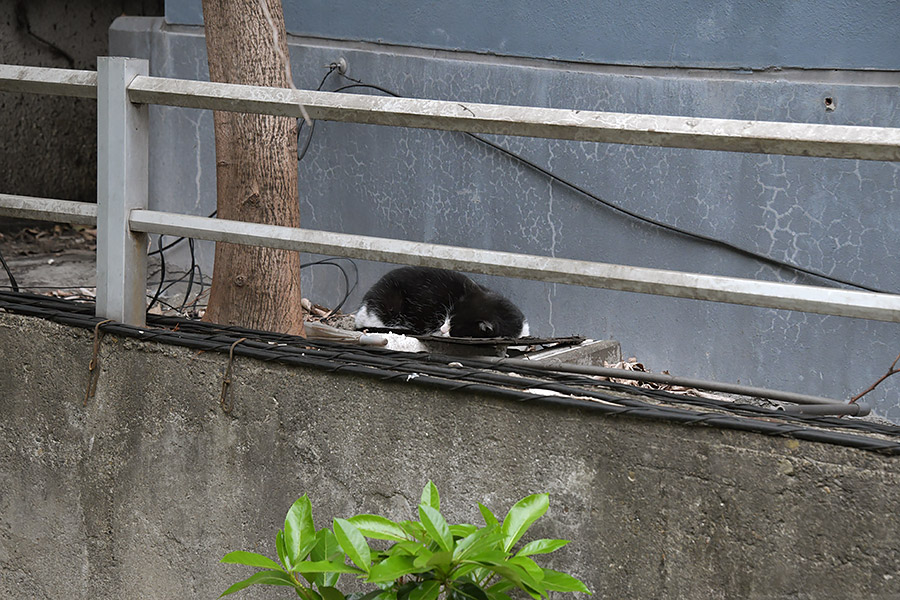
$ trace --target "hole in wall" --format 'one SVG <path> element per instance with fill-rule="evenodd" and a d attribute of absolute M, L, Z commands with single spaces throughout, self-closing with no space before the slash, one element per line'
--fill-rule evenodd
<path fill-rule="evenodd" d="M 824 105 L 826 111 L 834 111 L 836 108 L 836 102 L 834 98 L 829 96 L 824 98 Z"/>

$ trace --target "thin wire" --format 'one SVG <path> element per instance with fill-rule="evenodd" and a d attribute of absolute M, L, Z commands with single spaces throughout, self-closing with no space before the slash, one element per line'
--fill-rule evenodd
<path fill-rule="evenodd" d="M 182 237 L 178 237 L 172 242 L 163 247 L 158 248 L 158 249 L 148 253 L 148 257 L 160 254 L 165 251 L 173 247 L 188 238 Z M 217 214 L 217 210 L 213 210 L 208 216 L 208 218 L 214 218 Z"/>
<path fill-rule="evenodd" d="M 0 255 L 0 261 L 8 277 L 12 290 L 17 293 L 19 292 L 19 288 L 18 284 L 1 252 Z"/>
<path fill-rule="evenodd" d="M 332 257 L 308 263 L 301 264 L 301 269 L 311 266 L 322 265 L 330 265 L 338 268 L 341 272 L 343 276 L 345 284 L 345 292 L 342 299 L 336 306 L 332 308 L 332 313 L 335 313 L 341 309 L 356 288 L 359 282 L 359 277 L 358 268 L 354 260 L 344 257 Z M 349 278 L 346 271 L 343 266 L 335 262 L 337 260 L 344 260 L 350 263 L 354 271 L 354 282 L 351 287 L 349 282 Z"/>
<path fill-rule="evenodd" d="M 671 232 L 721 247 L 770 265 L 815 277 L 833 283 L 878 293 L 894 293 L 885 290 L 836 277 L 767 256 L 711 236 L 682 229 L 637 213 L 617 205 L 555 174 L 549 170 L 502 146 L 473 133 L 462 132 L 466 135 L 513 159 L 580 194 L 593 200 L 613 210 L 637 220 Z M 355 83 L 337 88 L 335 92 L 356 88 L 364 88 L 373 89 L 394 97 L 404 97 L 382 86 L 364 83 L 339 72 L 340 76 Z"/>
<path fill-rule="evenodd" d="M 300 138 L 305 120 L 303 119 L 298 119 L 298 131 L 297 135 L 298 143 L 298 163 L 303 160 L 309 148 L 316 126 L 316 121 L 312 120 L 310 127 L 310 131 L 301 149 Z M 322 79 L 315 91 L 320 91 L 328 78 L 334 71 L 338 69 L 338 65 L 329 65 L 329 70 Z"/>
<path fill-rule="evenodd" d="M 163 283 L 165 279 L 165 261 L 164 254 L 162 250 L 162 241 L 164 236 L 160 234 L 157 240 L 159 249 L 160 263 L 160 271 L 161 273 L 159 285 L 155 294 L 150 304 L 148 305 L 147 309 L 148 313 L 159 300 L 162 290 Z"/>
<path fill-rule="evenodd" d="M 18 27 L 24 30 L 27 35 L 36 40 L 50 49 L 52 53 L 66 60 L 70 68 L 74 68 L 75 62 L 71 55 L 55 44 L 45 39 L 37 34 L 32 30 L 27 11 L 25 0 L 19 0 L 15 7 L 15 14 Z"/>
<path fill-rule="evenodd" d="M 194 283 L 194 276 L 195 268 L 197 265 L 195 258 L 194 245 L 194 239 L 190 238 L 188 241 L 191 260 L 191 264 L 190 275 L 188 281 L 187 288 L 185 292 L 181 308 L 183 310 L 186 304 Z"/>

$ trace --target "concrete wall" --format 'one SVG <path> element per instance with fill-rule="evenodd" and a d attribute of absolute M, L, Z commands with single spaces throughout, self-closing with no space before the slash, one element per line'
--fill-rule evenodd
<path fill-rule="evenodd" d="M 827 26 L 766 4 L 771 11 L 746 23 L 770 22 L 785 56 L 776 69 L 753 71 L 688 68 L 706 63 L 689 58 L 705 49 L 705 57 L 715 56 L 693 28 L 676 28 L 661 4 L 654 25 L 678 37 L 683 58 L 669 64 L 648 48 L 648 60 L 667 67 L 644 67 L 608 50 L 572 62 L 496 55 L 309 37 L 291 39 L 292 63 L 297 86 L 316 88 L 327 71 L 325 66 L 343 56 L 350 64 L 349 75 L 415 97 L 628 112 L 842 124 L 900 126 L 900 71 L 857 70 L 866 50 L 876 67 L 899 56 L 894 24 L 900 12 L 885 12 L 885 3 L 866 3 L 852 19 L 843 3 L 818 2 L 819 12 L 843 16 L 841 28 Z M 321 122 L 299 172 L 303 225 L 318 229 L 715 274 L 817 284 L 821 282 L 628 219 L 459 134 Z M 808 268 L 886 290 L 900 290 L 896 240 L 900 234 L 898 166 L 886 163 L 751 155 L 508 138 L 501 143 L 610 202 L 664 222 Z M 898 325 L 517 281 L 483 279 L 520 303 L 537 335 L 580 335 L 621 341 L 624 355 L 638 357 L 653 370 L 846 398 L 877 380 L 897 354 Z M 151 114 L 151 206 L 208 215 L 214 208 L 214 144 L 210 112 L 157 108 Z M 112 27 L 110 43 L 116 53 L 150 58 L 152 74 L 193 79 L 208 78 L 202 28 L 141 19 L 121 19 Z M 748 4 L 737 4 L 731 20 L 717 8 L 711 18 L 729 33 L 714 47 L 754 57 L 750 64 L 768 64 L 767 45 L 742 26 Z M 335 305 L 343 295 L 343 280 L 334 268 L 312 269 L 303 272 L 304 293 L 320 304 Z M 877 412 L 900 421 L 899 383 L 890 379 L 871 396 Z M 655 39 L 630 20 L 610 12 L 583 13 L 592 23 Z M 858 58 L 844 61 L 820 53 L 814 62 L 801 51 L 821 39 L 841 40 L 834 46 Z M 346 306 L 355 309 L 365 290 L 390 266 L 361 263 L 361 283 Z M 347 37 L 354 20 L 338 19 L 303 33 Z M 463 36 L 458 27 L 449 46 L 483 51 L 476 38 Z M 393 43 L 436 45 L 437 32 L 426 40 L 387 37 Z M 199 253 L 204 272 L 211 272 L 212 251 L 202 244 Z M 331 91 L 348 82 L 332 75 L 323 88 Z M 378 19 L 365 39 L 382 39 Z M 409 5 L 402 3 L 387 15 L 400 19 Z M 824 98 L 833 98 L 838 109 L 826 111 Z M 426 26 L 389 29 L 423 33 Z M 698 26 L 705 16 L 688 11 Z M 534 19 L 555 23 L 540 11 Z M 857 46 L 863 40 L 881 40 L 878 44 Z M 183 3 L 168 3 L 169 15 Z M 817 69 L 824 65 L 854 69 Z"/>
<path fill-rule="evenodd" d="M 331 0 L 327 2 L 283 1 L 287 33 L 304 36 L 465 51 L 510 56 L 551 58 L 569 61 L 640 66 L 755 68 L 898 69 L 896 32 L 900 26 L 900 15 L 893 0 L 875 0 L 862 3 L 845 0 L 788 1 L 670 2 L 655 0 L 641 2 L 576 0 L 560 2 L 489 0 L 359 2 L 354 0 Z M 202 25 L 201 0 L 166 0 L 166 19 L 169 24 Z"/>
<path fill-rule="evenodd" d="M 225 355 L 106 336 L 102 341 L 97 396 L 83 404 L 92 344 L 90 331 L 0 312 L 0 596 L 7 598 L 212 598 L 249 572 L 246 568 L 216 564 L 226 552 L 245 548 L 274 556 L 273 537 L 293 499 L 309 493 L 318 525 L 365 510 L 401 519 L 411 515 L 425 480 L 435 480 L 450 519 L 477 521 L 476 499 L 501 514 L 517 499 L 539 490 L 551 493 L 551 509 L 534 530 L 534 536 L 572 539 L 551 564 L 584 579 L 598 598 L 746 599 L 892 598 L 900 595 L 898 459 L 840 447 L 703 427 L 689 427 L 623 417 L 609 418 L 576 407 L 509 401 L 483 394 L 442 393 L 400 381 L 388 383 L 351 375 L 266 364 L 239 357 L 234 363 L 233 412 L 226 416 L 218 406 Z M 284 598 L 283 589 L 242 591 L 243 598 Z"/>
<path fill-rule="evenodd" d="M 97 142 L 96 100 L 0 93 L 0 129 L 2 136 L 0 147 L 0 192 L 5 193 L 88 201 L 96 201 L 96 164 Z M 74 69 L 96 70 L 96 57 L 107 53 L 108 28 L 114 19 L 123 15 L 162 15 L 162 0 L 93 0 L 89 2 L 75 2 L 56 0 L 6 0 L 0 3 L 0 63 Z"/>

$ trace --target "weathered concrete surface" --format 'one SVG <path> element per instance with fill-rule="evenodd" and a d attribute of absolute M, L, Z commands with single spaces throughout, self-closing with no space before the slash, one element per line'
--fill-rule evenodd
<path fill-rule="evenodd" d="M 248 572 L 243 567 L 216 564 L 225 552 L 242 548 L 274 555 L 272 537 L 291 501 L 305 492 L 312 498 L 317 523 L 360 511 L 378 511 L 399 519 L 410 516 L 426 479 L 435 480 L 450 518 L 477 521 L 476 499 L 502 514 L 515 499 L 539 490 L 551 493 L 551 507 L 534 534 L 573 539 L 553 563 L 586 580 L 597 598 L 900 598 L 900 502 L 896 459 L 829 445 L 784 440 L 731 431 L 600 416 L 581 409 L 511 402 L 484 395 L 439 393 L 407 383 L 384 383 L 360 377 L 265 364 L 238 357 L 234 363 L 233 414 L 225 415 L 218 405 L 225 356 L 107 336 L 103 339 L 97 396 L 82 406 L 92 348 L 91 333 L 38 319 L 0 314 L 0 598 L 212 598 Z M 283 589 L 242 591 L 244 598 L 285 597 Z"/>
<path fill-rule="evenodd" d="M 0 149 L 0 192 L 76 200 L 96 201 L 97 118 L 95 100 L 27 94 L 0 93 L 0 131 L 4 132 Z M 62 2 L 58 0 L 0 1 L 0 63 L 74 69 L 96 70 L 96 57 L 107 54 L 108 28 L 114 19 L 123 15 L 157 15 L 163 12 L 163 0 L 94 0 L 90 2 Z"/>
<path fill-rule="evenodd" d="M 564 258 L 791 283 L 823 285 L 821 281 L 628 218 L 459 133 L 320 121 L 299 170 L 302 224 L 311 229 Z M 896 240 L 900 235 L 900 189 L 896 164 L 498 137 L 491 140 L 608 202 L 657 221 L 835 277 L 889 291 L 900 290 Z M 765 71 L 665 69 L 566 63 L 343 41 L 291 37 L 293 80 L 299 88 L 316 89 L 328 72 L 325 65 L 343 58 L 349 65 L 348 75 L 409 97 L 541 107 L 800 123 L 900 127 L 900 72 L 838 71 L 834 52 L 819 57 L 828 68 L 791 70 L 784 61 Z M 634 356 L 657 372 L 849 399 L 881 376 L 897 354 L 900 324 L 756 308 L 513 279 L 476 277 L 477 281 L 513 299 L 528 318 L 533 335 L 579 335 L 620 341 L 625 357 Z M 150 111 L 150 205 L 152 209 L 206 216 L 215 209 L 215 161 L 212 111 L 153 106 Z M 122 18 L 110 28 L 110 47 L 117 55 L 149 58 L 152 76 L 208 80 L 204 38 L 199 27 L 170 26 L 160 19 Z M 302 272 L 303 293 L 324 306 L 334 306 L 345 296 L 345 281 L 337 268 L 312 267 Z M 900 424 L 900 380 L 887 381 L 867 397 L 877 414 Z M 360 281 L 345 303 L 347 311 L 358 307 L 364 294 L 392 265 L 358 261 Z M 778 12 L 778 3 L 755 6 L 759 18 L 801 31 L 814 31 L 799 15 Z M 591 31 L 613 26 L 628 36 L 638 31 L 620 19 L 603 23 L 605 8 L 583 14 Z M 711 61 L 720 58 L 725 45 L 752 61 L 762 56 L 734 37 L 718 40 Z M 195 255 L 204 272 L 212 272 L 213 243 L 197 243 Z M 868 3 L 859 17 L 874 30 L 893 31 Z M 186 246 L 167 252 L 166 265 L 191 266 Z M 350 82 L 333 73 L 321 88 L 331 92 Z M 454 7 L 462 20 L 477 21 L 480 14 Z M 656 4 L 657 9 L 691 13 L 690 8 Z M 554 12 L 577 9 L 554 4 L 545 9 Z M 642 43 L 626 50 L 641 53 L 650 49 Z M 794 49 L 812 48 L 792 36 Z M 344 17 L 330 21 L 338 28 L 349 24 Z M 825 97 L 837 103 L 836 110 L 826 110 Z M 885 52 L 896 62 L 900 51 Z"/>

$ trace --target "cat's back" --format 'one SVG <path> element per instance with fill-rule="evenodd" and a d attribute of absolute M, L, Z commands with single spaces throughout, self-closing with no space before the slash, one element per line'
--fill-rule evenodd
<path fill-rule="evenodd" d="M 410 266 L 394 269 L 386 274 L 365 294 L 361 307 L 356 315 L 356 327 L 399 327 L 421 332 L 439 329 L 443 324 L 454 301 L 469 292 L 476 284 L 462 274 L 443 269 Z"/>

